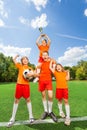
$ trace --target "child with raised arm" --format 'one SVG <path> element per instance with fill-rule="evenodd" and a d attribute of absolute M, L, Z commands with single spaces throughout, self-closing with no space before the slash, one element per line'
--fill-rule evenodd
<path fill-rule="evenodd" d="M 44 51 L 48 51 L 49 50 L 51 41 L 49 37 L 45 34 L 41 34 L 36 41 L 36 44 L 39 50 L 39 57 L 38 64 L 36 68 L 37 73 L 40 73 L 40 71 L 39 67 L 43 61 L 42 54 Z M 34 82 L 36 82 L 40 79 L 38 77 L 34 79 Z"/>
<path fill-rule="evenodd" d="M 12 115 L 10 120 L 7 126 L 7 127 L 11 127 L 14 123 L 15 122 L 15 118 L 18 107 L 19 101 L 21 97 L 25 98 L 26 101 L 29 114 L 29 121 L 30 123 L 34 121 L 34 118 L 32 112 L 32 106 L 30 98 L 30 88 L 29 81 L 24 78 L 23 75 L 24 70 L 29 69 L 31 68 L 32 70 L 32 68 L 28 66 L 28 62 L 29 62 L 27 57 L 25 56 L 21 58 L 21 63 L 17 62 L 17 57 L 18 59 L 19 55 L 16 55 L 13 59 L 13 61 L 15 65 L 18 70 L 18 75 L 16 87 L 15 94 L 15 98 L 13 108 Z M 30 76 L 32 76 L 31 74 Z"/>
<path fill-rule="evenodd" d="M 60 64 L 56 64 L 55 69 L 53 66 L 53 61 L 51 61 L 50 64 L 50 68 L 54 75 L 56 79 L 56 98 L 58 101 L 59 114 L 63 119 L 65 116 L 65 125 L 70 125 L 70 108 L 68 100 L 68 87 L 67 80 L 71 79 L 70 78 L 70 76 L 69 71 L 64 70 L 63 66 Z M 62 109 L 62 101 L 64 100 L 66 114 L 66 118 L 65 115 Z"/>

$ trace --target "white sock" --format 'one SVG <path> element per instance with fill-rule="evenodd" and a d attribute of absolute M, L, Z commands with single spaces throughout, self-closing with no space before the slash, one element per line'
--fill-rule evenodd
<path fill-rule="evenodd" d="M 50 114 L 52 111 L 52 106 L 53 102 L 52 101 L 48 101 L 48 109 Z"/>
<path fill-rule="evenodd" d="M 63 112 L 62 107 L 62 103 L 58 103 L 59 113 L 62 113 Z"/>
<path fill-rule="evenodd" d="M 15 120 L 15 118 L 18 106 L 18 103 L 14 103 L 13 108 L 12 115 L 11 119 L 14 120 Z"/>
<path fill-rule="evenodd" d="M 47 112 L 48 112 L 47 105 L 47 101 L 43 101 L 44 111 Z"/>
<path fill-rule="evenodd" d="M 70 118 L 70 106 L 69 105 L 65 105 L 66 114 L 66 118 Z"/>
<path fill-rule="evenodd" d="M 28 104 L 27 102 L 27 106 L 29 114 L 29 119 L 32 118 L 33 118 L 32 107 L 32 105 L 30 101 Z"/>

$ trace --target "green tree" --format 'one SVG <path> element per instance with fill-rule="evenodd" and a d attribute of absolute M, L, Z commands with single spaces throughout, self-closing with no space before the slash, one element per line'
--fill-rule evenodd
<path fill-rule="evenodd" d="M 76 79 L 84 80 L 85 78 L 85 74 L 83 66 L 81 67 L 79 67 L 76 72 Z"/>
<path fill-rule="evenodd" d="M 84 80 L 87 79 L 87 61 L 80 60 L 82 61 L 78 62 L 76 74 L 76 79 Z"/>

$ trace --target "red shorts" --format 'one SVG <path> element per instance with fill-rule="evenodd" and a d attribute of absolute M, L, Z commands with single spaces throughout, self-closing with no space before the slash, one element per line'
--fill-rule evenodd
<path fill-rule="evenodd" d="M 67 99 L 68 99 L 68 89 L 67 88 L 65 89 L 56 89 L 56 97 L 58 100 Z"/>
<path fill-rule="evenodd" d="M 41 92 L 45 90 L 52 90 L 52 81 L 50 80 L 46 81 L 39 81 L 39 91 L 41 91 Z"/>
<path fill-rule="evenodd" d="M 26 99 L 30 97 L 30 89 L 29 85 L 23 84 L 16 84 L 16 87 L 15 98 L 20 99 L 22 97 L 24 97 Z"/>
<path fill-rule="evenodd" d="M 42 63 L 43 62 L 43 58 L 41 57 L 40 56 L 38 62 Z"/>

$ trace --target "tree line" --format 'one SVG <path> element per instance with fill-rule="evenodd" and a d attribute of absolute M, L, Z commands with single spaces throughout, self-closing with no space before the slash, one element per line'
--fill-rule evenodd
<path fill-rule="evenodd" d="M 18 70 L 16 68 L 13 62 L 12 57 L 8 56 L 7 58 L 3 53 L 0 53 L 0 82 L 15 82 L 17 79 Z M 76 66 L 71 66 L 73 67 L 68 66 L 64 66 L 64 68 L 69 70 L 70 72 L 71 81 L 72 80 L 86 80 L 87 78 L 87 61 L 84 61 L 82 60 L 78 62 Z M 30 63 L 29 62 L 29 66 L 30 66 L 34 69 L 35 69 L 35 65 Z"/>

